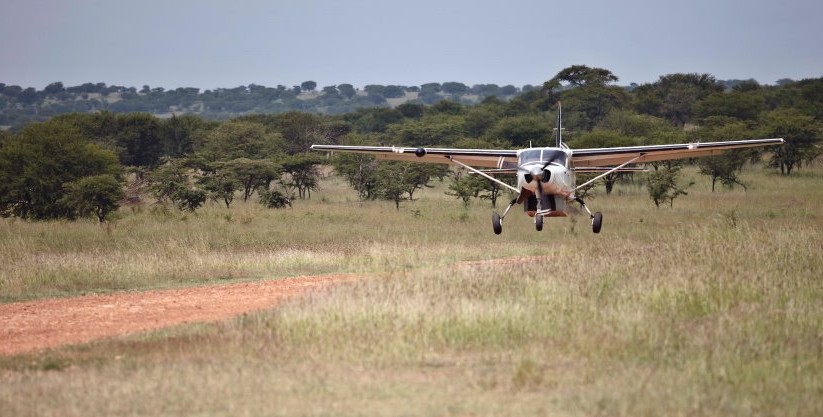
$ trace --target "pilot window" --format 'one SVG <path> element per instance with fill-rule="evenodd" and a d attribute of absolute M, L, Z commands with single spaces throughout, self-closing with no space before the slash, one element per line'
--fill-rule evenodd
<path fill-rule="evenodd" d="M 555 163 L 562 166 L 565 166 L 567 157 L 566 153 L 561 150 L 555 149 L 529 149 L 520 153 L 519 160 L 520 164 L 531 162 Z"/>

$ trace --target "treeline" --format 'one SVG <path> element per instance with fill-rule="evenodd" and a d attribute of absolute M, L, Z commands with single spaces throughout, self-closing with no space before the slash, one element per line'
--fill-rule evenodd
<path fill-rule="evenodd" d="M 541 86 L 505 101 L 490 95 L 474 106 L 447 99 L 430 105 L 411 101 L 394 107 L 363 108 L 339 116 L 295 112 L 247 115 L 220 122 L 193 115 L 159 118 L 147 113 L 116 114 L 108 111 L 68 114 L 24 126 L 17 132 L 0 132 L 0 215 L 32 219 L 76 218 L 91 215 L 103 222 L 120 204 L 137 201 L 147 189 L 156 201 L 185 210 L 195 210 L 210 199 L 230 207 L 236 198 L 253 199 L 272 208 L 288 205 L 296 198 L 309 198 L 318 185 L 321 165 L 332 164 L 363 199 L 383 198 L 394 201 L 397 207 L 434 178 L 450 177 L 448 193 L 468 203 L 478 197 L 495 203 L 501 191 L 494 183 L 437 166 L 381 162 L 364 155 L 339 155 L 331 159 L 308 150 L 312 143 L 495 148 L 513 148 L 550 145 L 557 102 L 562 101 L 566 142 L 573 148 L 579 148 L 753 138 L 784 137 L 786 145 L 759 151 L 747 150 L 698 160 L 701 172 L 710 177 L 713 184 L 744 185 L 737 176 L 747 161 L 760 161 L 788 176 L 820 155 L 823 141 L 823 78 L 765 87 L 749 80 L 729 89 L 707 74 L 673 74 L 629 90 L 615 85 L 618 78 L 606 69 L 575 66 L 565 69 Z M 688 187 L 678 182 L 679 163 L 657 164 L 644 182 L 655 205 L 670 203 Z M 623 178 L 616 174 L 606 178 L 606 191 Z M 124 188 L 127 173 L 132 181 Z"/>
<path fill-rule="evenodd" d="M 361 108 L 388 107 L 410 101 L 423 104 L 432 104 L 445 99 L 472 105 L 489 96 L 505 99 L 535 88 L 529 85 L 518 88 L 511 85 L 482 84 L 470 86 L 457 82 L 429 83 L 419 86 L 367 85 L 361 90 L 348 83 L 319 88 L 315 81 L 307 81 L 298 86 L 288 87 L 281 85 L 270 87 L 253 84 L 246 86 L 201 91 L 197 88 L 180 88 L 167 90 L 161 87 L 144 86 L 140 89 L 101 83 L 87 83 L 77 86 L 65 87 L 62 82 L 54 82 L 41 90 L 0 83 L 0 126 L 16 128 L 30 122 L 47 120 L 52 117 L 65 113 L 107 111 L 115 113 L 145 112 L 158 115 L 183 114 L 198 115 L 211 120 L 223 120 L 247 114 L 299 111 L 331 115 L 345 114 Z"/>

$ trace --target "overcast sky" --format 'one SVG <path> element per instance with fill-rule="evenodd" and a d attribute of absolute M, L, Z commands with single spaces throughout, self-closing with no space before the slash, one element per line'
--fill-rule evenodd
<path fill-rule="evenodd" d="M 567 66 L 579 64 L 608 69 L 620 78 L 619 84 L 654 82 L 662 75 L 678 72 L 710 73 L 719 79 L 753 79 L 769 85 L 782 78 L 798 79 L 823 77 L 823 0 L 699 0 L 668 2 L 661 0 L 562 0 L 189 0 L 1 0 L 0 5 L 0 83 L 40 89 L 57 80 L 69 87 L 87 82 L 126 86 L 225 88 L 251 84 L 292 86 L 311 79 L 320 87 L 348 82 L 359 88 L 367 84 L 418 85 L 429 82 L 459 81 L 466 84 L 539 85 Z"/>

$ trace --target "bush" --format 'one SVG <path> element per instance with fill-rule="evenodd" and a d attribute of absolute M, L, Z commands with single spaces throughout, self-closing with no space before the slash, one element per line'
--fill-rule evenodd
<path fill-rule="evenodd" d="M 292 207 L 291 200 L 279 191 L 264 191 L 260 192 L 260 203 L 268 208 L 273 208 L 277 209 L 287 207 L 285 206 Z"/>

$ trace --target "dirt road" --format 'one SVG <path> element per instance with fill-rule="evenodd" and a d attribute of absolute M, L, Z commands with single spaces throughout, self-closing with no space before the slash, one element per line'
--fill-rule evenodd
<path fill-rule="evenodd" d="M 134 333 L 189 322 L 201 322 L 225 320 L 248 311 L 270 308 L 285 298 L 297 296 L 312 288 L 318 288 L 338 282 L 354 279 L 351 275 L 323 275 L 245 283 L 204 286 L 160 291 L 130 292 L 44 300 L 6 304 L 0 304 L 0 355 L 11 355 L 35 351 L 67 344 L 83 343 L 102 338 Z"/>

